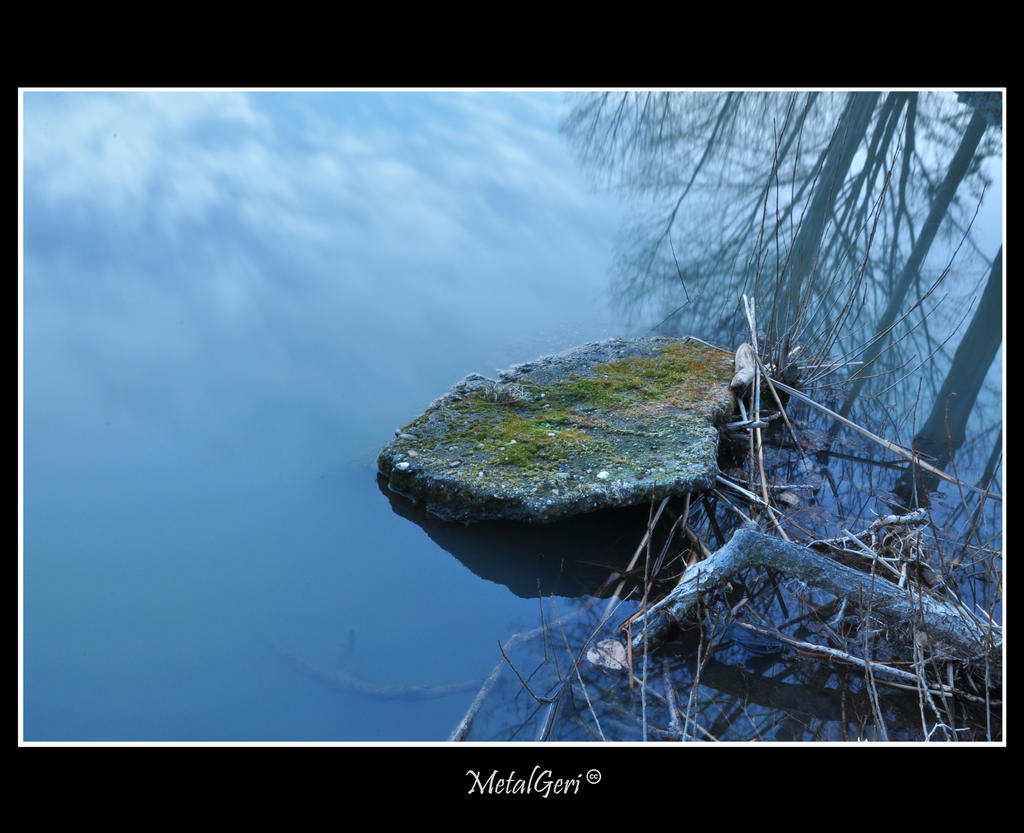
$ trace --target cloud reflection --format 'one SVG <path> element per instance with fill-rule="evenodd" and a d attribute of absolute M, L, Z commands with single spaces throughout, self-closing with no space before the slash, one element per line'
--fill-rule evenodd
<path fill-rule="evenodd" d="M 251 395 L 227 406 L 244 410 L 266 388 L 344 408 L 339 385 L 372 382 L 386 399 L 385 379 L 436 391 L 438 378 L 423 378 L 422 361 L 434 361 L 445 384 L 471 370 L 493 370 L 474 361 L 533 328 L 604 315 L 605 271 L 618 212 L 610 198 L 593 195 L 556 131 L 564 100 L 560 94 L 414 93 L 255 93 L 231 92 L 39 93 L 24 96 L 25 284 L 28 393 L 68 396 L 92 379 L 100 399 L 166 401 L 168 410 L 190 410 L 183 401 L 196 391 L 230 385 Z"/>

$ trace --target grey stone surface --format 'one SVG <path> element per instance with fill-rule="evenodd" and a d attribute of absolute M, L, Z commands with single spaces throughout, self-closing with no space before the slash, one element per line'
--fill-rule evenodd
<path fill-rule="evenodd" d="M 427 407 L 425 412 L 398 430 L 378 456 L 378 466 L 389 487 L 444 519 L 465 522 L 498 519 L 538 522 L 710 488 L 717 471 L 718 424 L 731 413 L 735 400 L 728 386 L 733 374 L 733 354 L 690 339 L 607 339 L 500 371 L 496 380 L 472 373 Z"/>

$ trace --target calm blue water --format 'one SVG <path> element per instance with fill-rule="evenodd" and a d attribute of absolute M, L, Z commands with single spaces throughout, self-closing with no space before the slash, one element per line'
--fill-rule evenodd
<path fill-rule="evenodd" d="M 521 597 L 455 559 L 419 525 L 396 514 L 374 479 L 378 447 L 454 380 L 613 333 L 606 297 L 608 266 L 621 211 L 616 200 L 591 188 L 556 129 L 565 107 L 562 94 L 364 93 L 25 93 L 24 98 L 24 287 L 23 732 L 27 741 L 236 740 L 444 740 L 473 695 L 425 702 L 384 702 L 332 689 L 299 672 L 267 648 L 268 637 L 324 667 L 346 664 L 377 683 L 449 683 L 485 675 L 496 659 L 496 640 L 538 623 L 537 600 Z"/>

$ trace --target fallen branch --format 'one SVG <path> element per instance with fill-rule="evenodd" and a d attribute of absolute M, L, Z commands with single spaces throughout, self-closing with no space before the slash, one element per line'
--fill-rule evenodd
<path fill-rule="evenodd" d="M 803 546 L 769 536 L 748 525 L 737 530 L 729 541 L 708 559 L 697 564 L 686 572 L 679 584 L 667 597 L 647 611 L 648 628 L 634 637 L 634 650 L 640 648 L 645 637 L 651 645 L 661 644 L 674 624 L 686 624 L 700 594 L 722 588 L 738 571 L 751 567 L 766 567 L 828 592 L 853 604 L 869 603 L 872 614 L 896 624 L 908 624 L 927 634 L 933 644 L 942 644 L 950 655 L 965 661 L 987 659 L 1001 675 L 1002 632 L 970 614 L 965 608 L 923 592 L 899 587 L 890 581 L 855 570 Z"/>

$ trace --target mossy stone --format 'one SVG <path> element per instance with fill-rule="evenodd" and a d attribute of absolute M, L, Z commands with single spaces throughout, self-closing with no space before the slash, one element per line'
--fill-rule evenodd
<path fill-rule="evenodd" d="M 471 373 L 400 430 L 378 457 L 378 468 L 391 489 L 423 504 L 428 511 L 444 519 L 465 522 L 493 519 L 545 522 L 604 508 L 629 505 L 668 495 L 705 490 L 712 485 L 717 469 L 718 426 L 732 411 L 735 402 L 729 386 L 733 371 L 733 354 L 692 339 L 642 338 L 599 341 L 502 371 L 496 381 Z"/>

